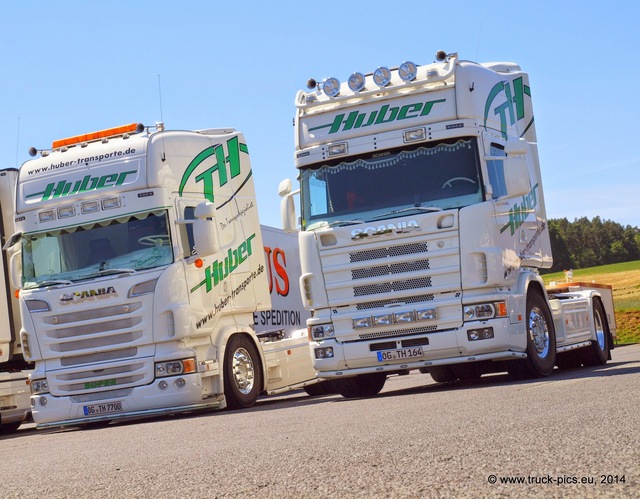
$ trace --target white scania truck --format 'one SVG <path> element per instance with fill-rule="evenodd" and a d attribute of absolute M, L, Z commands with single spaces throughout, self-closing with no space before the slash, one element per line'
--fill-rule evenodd
<path fill-rule="evenodd" d="M 153 129 L 134 124 L 60 140 L 21 167 L 16 189 L 15 233 L 6 246 L 19 248 L 11 258 L 13 279 L 19 284 L 22 325 L 21 338 L 26 358 L 36 364 L 31 381 L 33 418 L 38 427 L 80 424 L 209 408 L 239 408 L 252 406 L 260 393 L 278 393 L 317 382 L 309 355 L 304 313 L 291 304 L 277 305 L 277 299 L 295 293 L 297 249 L 297 237 L 285 237 L 281 231 L 261 230 L 247 145 L 243 135 L 231 129 L 191 131 L 166 131 L 161 123 Z"/>
<path fill-rule="evenodd" d="M 0 300 L 0 364 L 0 433 L 4 434 L 16 430 L 22 422 L 26 420 L 31 410 L 30 401 L 29 376 L 31 366 L 24 360 L 19 336 L 20 320 L 18 301 L 14 296 L 9 282 L 7 256 L 3 253 L 0 259 L 0 284 L 3 296 Z M 14 191 L 18 171 L 14 169 L 0 170 L 0 234 L 3 245 L 7 237 L 13 233 Z"/>
<path fill-rule="evenodd" d="M 616 330 L 610 286 L 575 284 L 548 291 L 537 271 L 552 265 L 528 76 L 515 63 L 477 63 L 459 60 L 456 54 L 438 53 L 436 62 L 420 67 L 408 61 L 396 68 L 380 67 L 370 74 L 353 73 L 344 84 L 333 78 L 309 82 L 310 91 L 300 91 L 296 98 L 295 157 L 300 183 L 301 226 L 300 239 L 303 301 L 313 316 L 307 321 L 315 369 L 320 377 L 334 379 L 339 392 L 346 397 L 373 395 L 381 390 L 388 374 L 417 368 L 441 382 L 477 376 L 500 369 L 522 377 L 548 376 L 556 366 L 606 363 Z M 297 229 L 291 181 L 283 181 L 280 188 L 284 228 Z"/>

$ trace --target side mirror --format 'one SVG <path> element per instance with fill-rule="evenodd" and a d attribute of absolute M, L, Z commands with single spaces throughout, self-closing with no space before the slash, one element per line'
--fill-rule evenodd
<path fill-rule="evenodd" d="M 21 289 L 23 285 L 22 280 L 22 251 L 20 250 L 13 253 L 10 258 L 9 263 L 10 270 L 9 274 L 9 278 L 11 286 L 15 289 Z"/>
<path fill-rule="evenodd" d="M 195 220 L 193 223 L 193 232 L 196 251 L 199 256 L 206 256 L 214 254 L 217 250 L 215 236 L 216 232 L 215 211 L 215 204 L 208 202 L 203 202 L 196 206 L 194 212 Z"/>
<path fill-rule="evenodd" d="M 504 173 L 507 192 L 507 197 L 515 197 L 522 196 L 528 193 L 531 188 L 529 174 L 525 158 L 521 156 L 516 157 L 508 157 L 505 162 L 505 166 Z"/>
<path fill-rule="evenodd" d="M 292 183 L 290 179 L 286 179 L 279 183 L 278 193 L 282 197 L 281 204 L 281 219 L 282 227 L 285 232 L 296 232 L 297 230 L 294 196 L 300 192 L 300 190 L 292 191 Z"/>

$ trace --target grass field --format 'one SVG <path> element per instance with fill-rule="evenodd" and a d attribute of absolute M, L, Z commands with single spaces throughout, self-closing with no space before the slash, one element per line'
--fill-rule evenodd
<path fill-rule="evenodd" d="M 582 269 L 573 269 L 573 281 L 591 282 L 612 285 L 617 327 L 618 343 L 623 344 L 640 342 L 640 260 L 629 262 Z M 567 281 L 564 272 L 546 274 L 542 276 L 547 284 L 554 280 L 559 283 Z"/>

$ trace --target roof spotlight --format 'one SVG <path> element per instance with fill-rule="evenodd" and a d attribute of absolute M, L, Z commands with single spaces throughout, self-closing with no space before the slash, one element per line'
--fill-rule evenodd
<path fill-rule="evenodd" d="M 401 79 L 406 82 L 409 82 L 415 79 L 417 75 L 417 66 L 413 62 L 407 61 L 399 66 L 398 72 Z"/>
<path fill-rule="evenodd" d="M 385 87 L 390 84 L 391 79 L 391 75 L 390 70 L 386 67 L 379 67 L 374 71 L 373 76 L 374 81 L 380 88 Z"/>
<path fill-rule="evenodd" d="M 340 92 L 340 83 L 338 79 L 334 77 L 331 77 L 324 80 L 322 85 L 323 91 L 328 97 L 333 97 L 337 96 Z"/>
<path fill-rule="evenodd" d="M 348 79 L 348 85 L 350 89 L 354 92 L 359 92 L 364 89 L 365 83 L 365 77 L 362 73 L 358 72 L 354 72 Z"/>

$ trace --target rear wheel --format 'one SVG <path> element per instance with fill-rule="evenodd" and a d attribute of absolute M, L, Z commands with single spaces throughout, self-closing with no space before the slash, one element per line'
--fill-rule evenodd
<path fill-rule="evenodd" d="M 334 385 L 337 392 L 345 398 L 349 398 L 368 397 L 376 395 L 382 390 L 386 381 L 386 373 L 371 373 L 348 378 L 334 379 Z"/>
<path fill-rule="evenodd" d="M 434 381 L 439 382 L 452 382 L 457 380 L 457 376 L 453 372 L 452 366 L 448 365 L 442 366 L 432 366 L 428 368 L 428 372 Z"/>
<path fill-rule="evenodd" d="M 336 390 L 332 380 L 326 380 L 304 387 L 304 391 L 310 396 L 319 396 L 328 395 L 336 393 Z"/>
<path fill-rule="evenodd" d="M 553 371 L 556 359 L 556 344 L 555 331 L 550 311 L 546 302 L 542 295 L 536 291 L 532 291 L 528 294 L 526 309 L 527 358 L 508 362 L 508 373 L 517 378 L 531 378 L 549 376 Z"/>
<path fill-rule="evenodd" d="M 593 316 L 596 336 L 596 340 L 592 342 L 591 346 L 581 349 L 582 361 L 585 366 L 596 366 L 606 364 L 609 358 L 610 344 L 610 334 L 603 303 L 598 299 L 594 299 L 593 304 Z"/>
<path fill-rule="evenodd" d="M 254 405 L 262 387 L 262 374 L 260 366 L 260 358 L 254 343 L 245 335 L 235 335 L 230 338 L 225 351 L 224 376 L 224 391 L 228 407 L 232 409 L 247 408 Z"/>
<path fill-rule="evenodd" d="M 0 424 L 0 433 L 3 434 L 8 434 L 17 431 L 20 426 L 22 422 L 20 420 L 19 422 L 15 422 L 7 423 Z"/>

